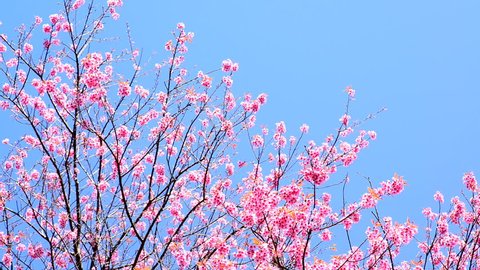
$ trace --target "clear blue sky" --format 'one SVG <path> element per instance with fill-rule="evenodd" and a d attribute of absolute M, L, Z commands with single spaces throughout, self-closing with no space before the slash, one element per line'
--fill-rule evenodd
<path fill-rule="evenodd" d="M 464 172 L 474 170 L 480 177 L 480 142 L 480 89 L 479 85 L 480 71 L 480 0 L 453 1 L 438 0 L 368 1 L 162 1 L 130 0 L 120 10 L 122 23 L 105 25 L 124 39 L 124 22 L 129 22 L 137 47 L 142 48 L 147 56 L 157 51 L 163 53 L 163 45 L 177 22 L 185 22 L 187 30 L 197 33 L 194 42 L 190 47 L 188 63 L 206 70 L 216 68 L 223 59 L 230 58 L 240 63 L 240 70 L 235 79 L 234 88 L 237 93 L 250 92 L 268 92 L 270 101 L 261 114 L 260 121 L 271 126 L 280 120 L 285 120 L 289 129 L 293 130 L 306 121 L 311 127 L 310 137 L 320 141 L 337 127 L 338 119 L 343 112 L 345 99 L 342 89 L 351 84 L 357 91 L 357 101 L 351 105 L 354 118 L 361 118 L 385 106 L 389 110 L 362 127 L 377 130 L 378 138 L 359 158 L 356 164 L 349 170 L 354 189 L 363 187 L 365 183 L 356 173 L 379 180 L 390 178 L 394 172 L 404 176 L 409 184 L 404 194 L 383 204 L 382 211 L 403 220 L 408 216 L 416 218 L 420 226 L 425 221 L 417 219 L 423 207 L 434 206 L 432 195 L 437 190 L 444 191 L 448 198 L 461 190 L 461 178 Z M 31 22 L 34 15 L 44 16 L 59 9 L 52 1 L 8 1 L 2 5 L 0 32 L 8 32 L 20 22 Z M 336 177 L 343 177 L 346 171 L 342 170 Z M 6 131 L 2 130 L 0 136 L 5 137 Z"/>

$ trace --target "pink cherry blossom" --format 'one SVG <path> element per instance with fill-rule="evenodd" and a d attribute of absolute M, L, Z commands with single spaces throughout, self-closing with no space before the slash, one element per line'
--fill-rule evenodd
<path fill-rule="evenodd" d="M 473 173 L 474 172 L 467 172 L 469 173 L 465 173 L 463 177 L 464 184 L 468 190 L 473 191 L 475 192 L 477 188 L 477 182 L 475 177 Z"/>
<path fill-rule="evenodd" d="M 21 122 L 21 135 L 2 140 L 4 149 L 3 172 L 0 182 L 0 252 L 2 266 L 15 269 L 34 267 L 45 269 L 171 269 L 417 269 L 429 268 L 474 269 L 480 261 L 478 250 L 479 189 L 474 173 L 468 172 L 463 175 L 464 192 L 446 202 L 440 192 L 434 193 L 434 207 L 424 207 L 425 226 L 407 219 L 400 222 L 384 214 L 380 207 L 384 199 L 401 194 L 407 187 L 406 181 L 396 173 L 384 180 L 359 176 L 347 168 L 360 159 L 377 137 L 377 132 L 363 130 L 349 107 L 357 95 L 350 85 L 345 90 L 347 107 L 340 117 L 341 126 L 317 140 L 319 134 L 308 134 L 309 126 L 305 124 L 291 131 L 280 118 L 276 124 L 264 124 L 257 115 L 268 101 L 268 94 L 241 94 L 234 83 L 240 65 L 230 59 L 221 61 L 221 67 L 202 71 L 189 61 L 193 32 L 188 32 L 184 23 L 178 23 L 164 45 L 164 58 L 141 63 L 141 52 L 128 34 L 129 48 L 122 50 L 104 39 L 120 15 L 122 0 L 110 0 L 86 5 L 84 0 L 67 1 L 44 22 L 37 16 L 31 28 L 19 27 L 13 40 L 1 34 L 0 53 L 2 66 L 0 107 L 12 116 L 12 130 Z M 417 257 L 401 258 L 407 245 L 417 250 Z"/>
<path fill-rule="evenodd" d="M 342 116 L 339 120 L 343 125 L 348 126 L 349 122 L 349 121 L 351 118 L 351 116 L 350 115 L 346 115 L 346 114 Z"/>
<path fill-rule="evenodd" d="M 300 131 L 303 133 L 308 133 L 309 129 L 309 126 L 306 124 L 302 124 L 300 128 Z"/>
<path fill-rule="evenodd" d="M 444 197 L 442 193 L 438 191 L 434 194 L 434 199 L 440 203 L 444 203 Z"/>
<path fill-rule="evenodd" d="M 10 267 L 12 263 L 12 257 L 10 253 L 5 253 L 2 258 L 2 262 L 6 267 Z"/>
<path fill-rule="evenodd" d="M 348 86 L 345 90 L 345 91 L 348 95 L 350 98 L 354 98 L 355 97 L 356 91 L 350 86 Z"/>
<path fill-rule="evenodd" d="M 222 71 L 226 72 L 230 72 L 232 70 L 232 66 L 233 64 L 232 60 L 228 59 L 222 62 Z"/>
<path fill-rule="evenodd" d="M 224 76 L 222 79 L 223 83 L 225 83 L 225 86 L 228 88 L 232 87 L 233 83 L 233 81 L 230 76 Z"/>
<path fill-rule="evenodd" d="M 35 23 L 36 25 L 40 25 L 42 22 L 43 21 L 41 17 L 37 16 L 35 16 Z"/>

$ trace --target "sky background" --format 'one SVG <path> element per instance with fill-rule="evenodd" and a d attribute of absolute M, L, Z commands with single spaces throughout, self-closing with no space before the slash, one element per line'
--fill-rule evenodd
<path fill-rule="evenodd" d="M 267 92 L 270 98 L 259 117 L 259 122 L 273 127 L 274 123 L 283 120 L 287 123 L 287 128 L 295 133 L 303 122 L 311 126 L 309 138 L 321 141 L 338 127 L 338 119 L 343 113 L 346 99 L 342 89 L 350 85 L 357 90 L 357 99 L 350 107 L 354 119 L 361 119 L 383 107 L 389 108 L 375 119 L 366 123 L 361 128 L 377 130 L 378 139 L 362 152 L 354 166 L 348 170 L 353 188 L 365 188 L 365 182 L 360 175 L 367 176 L 376 181 L 388 179 L 396 172 L 408 181 L 407 190 L 400 196 L 382 203 L 381 213 L 403 220 L 410 216 L 423 226 L 425 220 L 419 219 L 422 208 L 435 205 L 432 196 L 439 189 L 449 198 L 461 192 L 463 172 L 474 171 L 480 176 L 479 116 L 480 40 L 480 1 L 411 0 L 393 1 L 162 1 L 131 0 L 119 10 L 121 17 L 120 23 L 106 23 L 107 30 L 125 39 L 125 22 L 129 23 L 137 47 L 143 49 L 145 56 L 163 53 L 163 45 L 178 22 L 185 22 L 188 31 L 196 32 L 195 40 L 189 47 L 188 63 L 204 70 L 216 69 L 223 59 L 230 58 L 240 63 L 240 71 L 234 77 L 234 91 L 238 94 Z M 12 33 L 11 29 L 22 22 L 31 22 L 34 15 L 46 16 L 60 9 L 55 1 L 22 0 L 2 3 L 1 32 Z M 348 171 L 341 170 L 334 178 L 339 179 Z M 7 120 L 4 113 L 0 120 Z M 9 128 L 5 121 L 3 127 Z"/>

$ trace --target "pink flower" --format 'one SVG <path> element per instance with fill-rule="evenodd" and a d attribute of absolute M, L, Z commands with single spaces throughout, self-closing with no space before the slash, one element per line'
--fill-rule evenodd
<path fill-rule="evenodd" d="M 55 258 L 55 262 L 56 266 L 60 268 L 61 269 L 66 269 L 68 265 L 68 260 L 65 258 L 68 256 L 56 256 Z"/>
<path fill-rule="evenodd" d="M 109 185 L 109 183 L 104 180 L 103 180 L 98 184 L 98 188 L 101 193 L 107 192 L 105 191 L 108 189 Z"/>
<path fill-rule="evenodd" d="M 342 116 L 339 120 L 343 125 L 348 126 L 349 121 L 351 118 L 351 116 L 350 116 L 346 114 Z"/>
<path fill-rule="evenodd" d="M 382 187 L 382 192 L 385 194 L 390 195 L 394 195 L 398 194 L 402 192 L 406 184 L 406 182 L 403 178 L 403 177 L 395 173 L 391 180 L 386 181 L 388 182 L 383 182 L 381 183 Z"/>
<path fill-rule="evenodd" d="M 350 98 L 354 98 L 355 96 L 355 91 L 351 86 L 347 86 L 349 87 L 346 87 L 345 92 L 348 94 Z"/>
<path fill-rule="evenodd" d="M 261 93 L 257 98 L 257 99 L 260 104 L 260 105 L 264 105 L 267 101 L 267 94 L 263 93 Z"/>
<path fill-rule="evenodd" d="M 135 93 L 139 95 L 139 96 L 143 98 L 147 98 L 150 92 L 146 89 L 141 86 L 136 85 L 134 89 Z"/>
<path fill-rule="evenodd" d="M 233 64 L 232 60 L 228 59 L 227 59 L 223 61 L 222 62 L 222 71 L 226 72 L 230 72 L 232 70 L 232 66 Z"/>
<path fill-rule="evenodd" d="M 264 141 L 262 137 L 263 136 L 258 135 L 254 135 L 251 142 L 253 147 L 256 148 L 262 147 L 264 143 Z"/>
<path fill-rule="evenodd" d="M 119 86 L 118 95 L 122 97 L 129 96 L 131 92 L 131 88 L 128 82 L 122 82 L 118 84 L 120 85 Z"/>
<path fill-rule="evenodd" d="M 330 203 L 331 199 L 331 194 L 327 193 L 323 193 L 322 196 L 322 198 L 323 202 L 327 204 Z"/>
<path fill-rule="evenodd" d="M 13 165 L 14 164 L 10 161 L 6 161 L 4 164 L 4 166 L 5 170 L 9 170 L 12 169 Z"/>
<path fill-rule="evenodd" d="M 286 127 L 284 122 L 282 121 L 278 123 L 276 123 L 276 132 L 280 134 L 284 134 L 286 131 Z"/>
<path fill-rule="evenodd" d="M 330 241 L 332 236 L 330 231 L 328 229 L 324 229 L 321 234 L 321 237 L 322 241 Z"/>
<path fill-rule="evenodd" d="M 224 76 L 222 79 L 223 83 L 225 83 L 226 87 L 229 88 L 232 86 L 233 82 L 233 81 L 230 76 Z"/>
<path fill-rule="evenodd" d="M 33 46 L 31 44 L 27 43 L 25 43 L 23 47 L 23 51 L 26 53 L 29 53 L 33 51 Z"/>
<path fill-rule="evenodd" d="M 290 145 L 294 145 L 296 141 L 297 140 L 295 136 L 290 136 L 289 141 Z"/>
<path fill-rule="evenodd" d="M 116 12 L 112 12 L 111 15 L 112 15 L 112 19 L 114 20 L 118 20 L 120 18 L 120 14 Z"/>
<path fill-rule="evenodd" d="M 428 219 L 430 220 L 434 220 L 437 216 L 437 214 L 433 212 L 431 208 L 429 207 L 422 209 L 422 214 Z"/>
<path fill-rule="evenodd" d="M 309 126 L 306 124 L 302 124 L 300 127 L 300 131 L 303 133 L 308 133 L 309 129 Z"/>
<path fill-rule="evenodd" d="M 61 29 L 66 32 L 71 32 L 72 30 L 72 26 L 73 28 L 72 24 L 68 23 L 69 22 L 65 22 L 61 24 Z"/>
<path fill-rule="evenodd" d="M 151 154 L 149 154 L 145 156 L 145 162 L 151 164 L 153 164 L 154 160 L 154 156 Z"/>
<path fill-rule="evenodd" d="M 121 6 L 123 5 L 123 1 L 121 0 L 107 0 L 107 5 L 110 7 L 114 7 Z"/>
<path fill-rule="evenodd" d="M 212 79 L 212 78 L 206 75 L 204 75 L 201 82 L 201 85 L 205 87 L 209 88 L 211 87 Z"/>
<path fill-rule="evenodd" d="M 444 203 L 444 198 L 443 194 L 439 191 L 437 191 L 434 195 L 434 200 L 439 202 L 440 203 Z"/>
<path fill-rule="evenodd" d="M 179 22 L 178 24 L 177 22 L 177 29 L 182 30 L 186 29 L 185 28 L 185 24 L 183 22 Z"/>
<path fill-rule="evenodd" d="M 33 210 L 30 208 L 28 208 L 25 214 L 25 219 L 30 222 L 31 220 L 35 218 L 35 215 L 34 210 Z"/>
<path fill-rule="evenodd" d="M 30 175 L 32 179 L 36 179 L 35 180 L 39 179 L 40 175 L 40 174 L 37 170 L 33 170 Z"/>
<path fill-rule="evenodd" d="M 368 193 L 363 194 L 362 197 L 360 204 L 361 207 L 364 208 L 371 208 L 375 207 L 379 198 L 379 196 L 375 190 L 370 190 L 370 192 Z"/>
<path fill-rule="evenodd" d="M 225 167 L 226 167 L 226 171 L 228 176 L 232 176 L 234 174 L 234 170 L 235 166 L 231 163 L 227 163 Z"/>
<path fill-rule="evenodd" d="M 85 0 L 76 0 L 72 6 L 72 9 L 75 10 L 82 6 L 83 4 L 84 6 Z"/>
<path fill-rule="evenodd" d="M 16 58 L 12 58 L 10 59 L 5 63 L 7 67 L 11 68 L 12 67 L 17 66 L 18 62 L 18 59 Z"/>
<path fill-rule="evenodd" d="M 17 251 L 22 252 L 28 249 L 26 247 L 25 244 L 21 243 L 19 243 L 16 248 Z"/>
<path fill-rule="evenodd" d="M 469 191 L 475 192 L 477 188 L 477 182 L 475 177 L 473 173 L 474 172 L 467 172 L 469 173 L 465 173 L 463 177 L 464 184 Z"/>
<path fill-rule="evenodd" d="M 375 140 L 377 137 L 377 135 L 375 131 L 368 131 L 367 133 L 369 136 L 371 140 Z"/>
<path fill-rule="evenodd" d="M 44 250 L 41 244 L 36 244 L 38 245 L 34 246 L 31 244 L 29 244 L 28 247 L 28 252 L 29 256 L 33 258 L 34 259 L 43 257 L 44 253 Z"/>
<path fill-rule="evenodd" d="M 58 22 L 60 21 L 61 17 L 61 15 L 57 14 L 51 14 L 49 17 L 51 23 L 54 25 Z"/>
<path fill-rule="evenodd" d="M 38 25 L 42 23 L 42 18 L 38 16 L 35 16 L 35 24 Z"/>
<path fill-rule="evenodd" d="M 164 47 L 166 49 L 164 50 L 171 51 L 173 50 L 173 45 L 172 40 L 171 40 L 167 41 L 167 42 Z"/>
<path fill-rule="evenodd" d="M 4 266 L 10 267 L 12 262 L 12 257 L 10 253 L 5 253 L 2 258 L 3 265 L 4 264 L 6 265 Z"/>
<path fill-rule="evenodd" d="M 94 21 L 93 26 L 94 24 L 94 29 L 97 30 L 102 30 L 104 27 L 103 23 L 100 21 Z"/>
<path fill-rule="evenodd" d="M 299 199 L 300 193 L 301 195 L 301 190 L 299 186 L 295 184 L 290 184 L 292 185 L 285 186 L 280 189 L 280 197 L 287 202 L 287 204 L 291 205 L 296 203 Z"/>
<path fill-rule="evenodd" d="M 267 136 L 269 131 L 268 128 L 264 127 L 262 129 L 262 134 L 266 136 Z"/>
<path fill-rule="evenodd" d="M 40 143 L 37 139 L 30 135 L 27 135 L 23 137 L 23 139 L 25 142 L 33 147 L 37 147 L 36 146 L 40 145 Z"/>
<path fill-rule="evenodd" d="M 239 64 L 238 63 L 234 63 L 231 68 L 232 71 L 234 72 L 238 71 L 239 67 Z"/>

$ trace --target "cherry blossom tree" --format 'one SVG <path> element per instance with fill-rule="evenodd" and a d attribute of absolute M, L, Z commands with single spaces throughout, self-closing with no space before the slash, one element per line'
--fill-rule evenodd
<path fill-rule="evenodd" d="M 0 177 L 0 266 L 4 269 L 345 269 L 477 269 L 479 257 L 479 190 L 473 173 L 464 174 L 464 182 L 469 194 L 453 198 L 449 209 L 445 209 L 443 194 L 434 194 L 439 209 L 426 208 L 423 213 L 427 221 L 424 234 L 413 221 L 397 222 L 379 213 L 377 205 L 382 199 L 402 193 L 406 182 L 397 174 L 382 182 L 369 181 L 356 199 L 328 192 L 328 186 L 348 187 L 348 178 L 336 172 L 349 166 L 377 135 L 360 129 L 361 122 L 350 120 L 349 107 L 355 96 L 354 88 L 346 87 L 347 107 L 334 132 L 319 143 L 303 140 L 309 128 L 305 124 L 288 136 L 285 122 L 280 121 L 270 129 L 256 124 L 256 115 L 267 100 L 267 95 L 240 94 L 233 90 L 233 78 L 240 65 L 228 58 L 210 71 L 191 70 L 185 63 L 189 44 L 195 38 L 182 22 L 178 24 L 170 39 L 162 44 L 168 57 L 157 63 L 143 63 L 141 50 L 135 47 L 128 31 L 129 47 L 123 50 L 106 50 L 101 45 L 107 31 L 104 22 L 114 23 L 120 16 L 117 12 L 123 4 L 121 0 L 108 0 L 103 6 L 95 2 L 63 0 L 62 10 L 45 18 L 35 17 L 31 26 L 21 25 L 13 35 L 0 34 L 1 108 L 14 120 L 6 126 L 21 130 L 23 136 L 3 140 L 6 153 Z M 401 252 L 407 244 L 418 245 L 418 256 L 409 260 L 399 259 Z M 336 241 L 340 232 L 347 236 L 342 243 Z M 361 235 L 362 241 L 352 241 L 351 234 Z M 367 223 L 361 224 L 362 216 L 367 216 Z"/>

